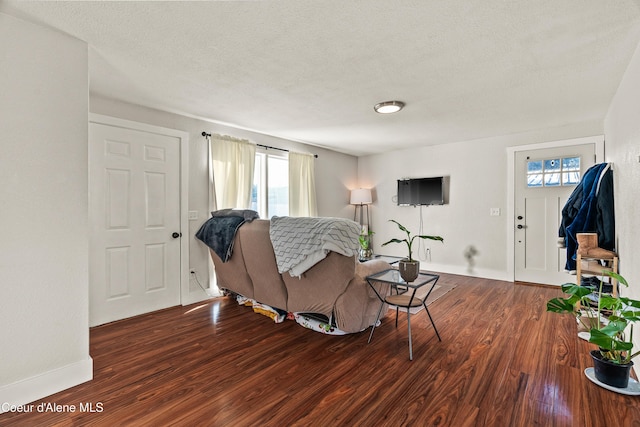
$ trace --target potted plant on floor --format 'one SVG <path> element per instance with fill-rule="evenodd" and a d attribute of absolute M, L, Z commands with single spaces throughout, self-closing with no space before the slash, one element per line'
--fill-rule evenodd
<path fill-rule="evenodd" d="M 407 282 L 411 282 L 418 278 L 420 261 L 414 259 L 412 255 L 412 247 L 413 243 L 416 238 L 434 240 L 443 242 L 443 238 L 439 236 L 421 235 L 412 235 L 408 229 L 395 220 L 388 220 L 398 225 L 400 230 L 406 233 L 406 238 L 402 239 L 398 239 L 394 238 L 382 244 L 382 246 L 392 243 L 406 243 L 408 250 L 408 257 L 398 262 L 398 267 L 401 277 Z"/>
<path fill-rule="evenodd" d="M 588 287 L 569 283 L 562 285 L 562 291 L 569 296 L 554 298 L 547 302 L 547 311 L 557 313 L 574 315 L 589 333 L 589 342 L 595 344 L 600 348 L 590 352 L 594 362 L 594 372 L 596 379 L 602 383 L 619 388 L 627 388 L 629 379 L 630 370 L 633 365 L 632 359 L 640 353 L 640 351 L 633 353 L 633 322 L 640 321 L 640 301 L 618 296 L 603 294 L 601 280 L 597 295 L 597 306 L 590 296 L 594 292 Z M 626 279 L 617 273 L 609 272 L 603 273 L 615 279 L 624 286 L 628 286 Z M 629 330 L 628 337 L 626 332 L 627 326 Z"/>

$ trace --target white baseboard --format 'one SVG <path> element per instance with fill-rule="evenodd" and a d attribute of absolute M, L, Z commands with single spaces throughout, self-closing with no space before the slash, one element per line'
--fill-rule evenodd
<path fill-rule="evenodd" d="M 185 297 L 181 303 L 182 306 L 185 306 L 209 300 L 209 299 L 214 298 L 221 295 L 216 294 L 213 292 L 210 293 L 208 288 L 206 292 L 201 291 L 199 292 L 194 292 Z"/>
<path fill-rule="evenodd" d="M 475 277 L 496 280 L 513 282 L 513 280 L 509 279 L 506 271 L 480 268 L 469 268 L 465 266 L 455 265 L 440 264 L 423 261 L 420 261 L 420 271 L 432 271 L 436 273 L 444 273 Z"/>
<path fill-rule="evenodd" d="M 51 395 L 93 379 L 93 359 L 89 358 L 42 374 L 0 387 L 0 414 L 9 411 L 11 406 L 24 405 Z"/>

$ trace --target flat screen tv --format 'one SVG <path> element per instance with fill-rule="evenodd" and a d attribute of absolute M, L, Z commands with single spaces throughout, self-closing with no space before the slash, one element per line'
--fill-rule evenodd
<path fill-rule="evenodd" d="M 433 177 L 431 178 L 403 179 L 397 181 L 398 185 L 397 194 L 397 206 L 403 206 L 434 205 L 444 205 L 443 177 Z"/>

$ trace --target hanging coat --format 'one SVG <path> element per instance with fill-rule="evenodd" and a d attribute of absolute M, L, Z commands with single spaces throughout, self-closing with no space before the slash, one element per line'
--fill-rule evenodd
<path fill-rule="evenodd" d="M 577 233 L 588 232 L 593 232 L 598 234 L 599 247 L 609 250 L 614 250 L 615 242 L 615 227 L 612 171 L 609 163 L 601 163 L 593 166 L 587 170 L 567 201 L 562 211 L 562 216 L 559 234 L 564 240 L 567 252 L 566 270 L 571 271 L 576 270 Z"/>

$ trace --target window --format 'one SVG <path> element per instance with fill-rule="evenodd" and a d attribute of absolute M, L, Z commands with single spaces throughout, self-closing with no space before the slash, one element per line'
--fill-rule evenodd
<path fill-rule="evenodd" d="M 269 219 L 273 216 L 285 216 L 289 215 L 289 194 L 288 159 L 286 155 L 274 154 L 269 154 L 262 152 L 257 152 L 256 157 L 254 173 L 254 180 L 251 198 L 251 208 L 259 213 L 261 218 Z"/>
<path fill-rule="evenodd" d="M 575 185 L 579 183 L 581 177 L 580 170 L 580 157 L 571 157 L 567 158 L 559 158 L 527 161 L 527 187 L 531 188 L 542 187 L 554 187 Z"/>

